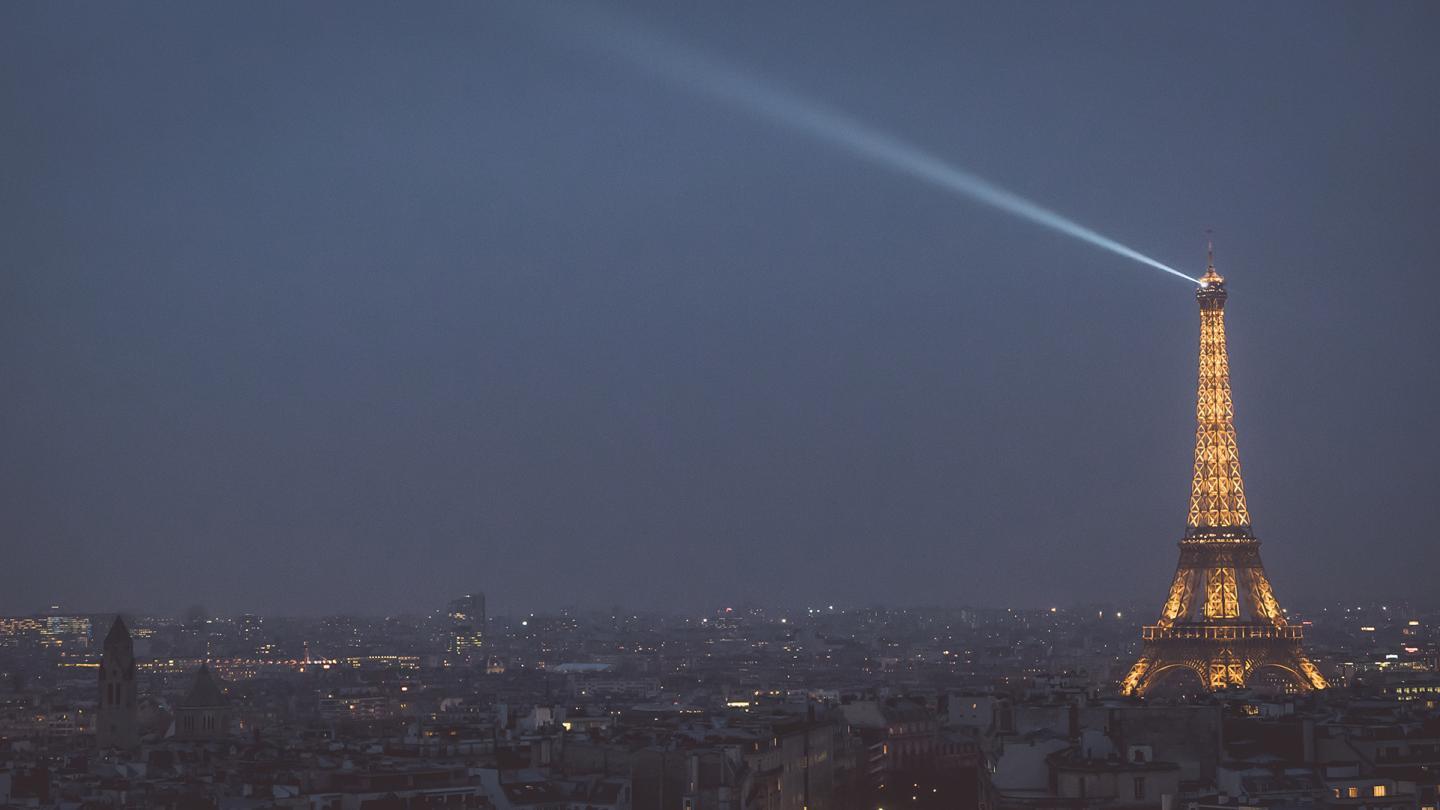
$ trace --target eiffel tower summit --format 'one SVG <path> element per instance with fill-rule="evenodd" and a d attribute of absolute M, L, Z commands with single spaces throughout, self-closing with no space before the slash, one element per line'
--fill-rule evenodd
<path fill-rule="evenodd" d="M 1287 676 L 1301 692 L 1329 686 L 1302 649 L 1302 627 L 1289 624 L 1275 597 L 1262 564 L 1245 497 L 1234 426 L 1224 318 L 1227 295 L 1224 279 L 1215 270 L 1211 245 L 1207 270 L 1196 293 L 1201 319 L 1196 437 L 1192 485 L 1186 533 L 1180 543 L 1179 565 L 1158 622 L 1142 629 L 1143 650 L 1122 684 L 1123 694 L 1143 695 L 1167 677 L 1187 670 L 1197 676 L 1207 691 L 1244 686 L 1263 670 L 1275 670 Z"/>

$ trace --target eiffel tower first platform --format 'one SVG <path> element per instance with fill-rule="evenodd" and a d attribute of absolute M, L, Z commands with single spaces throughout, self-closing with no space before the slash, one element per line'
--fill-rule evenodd
<path fill-rule="evenodd" d="M 1187 529 L 1181 542 L 1178 568 L 1157 624 L 1142 628 L 1143 651 L 1122 684 L 1122 693 L 1141 696 L 1169 675 L 1186 669 L 1196 675 L 1207 690 L 1242 687 L 1263 669 L 1275 669 L 1287 675 L 1301 692 L 1329 686 L 1302 649 L 1302 627 L 1287 623 L 1263 568 L 1246 501 L 1236 442 L 1223 310 L 1227 297 L 1224 279 L 1216 273 L 1211 249 L 1206 273 L 1196 294 L 1201 318 L 1196 444 Z"/>

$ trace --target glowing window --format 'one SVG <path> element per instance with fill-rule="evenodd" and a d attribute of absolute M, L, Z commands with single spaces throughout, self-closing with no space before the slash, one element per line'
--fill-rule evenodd
<path fill-rule="evenodd" d="M 1373 791 L 1372 793 L 1373 797 L 1386 797 L 1386 785 L 1373 785 Z"/>

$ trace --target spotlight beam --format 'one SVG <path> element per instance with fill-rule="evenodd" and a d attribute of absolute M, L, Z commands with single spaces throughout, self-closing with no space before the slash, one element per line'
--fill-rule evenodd
<path fill-rule="evenodd" d="M 764 78 L 695 51 L 648 30 L 594 13 L 594 6 L 565 4 L 562 13 L 547 4 L 531 4 L 531 8 L 546 8 L 553 23 L 586 46 L 622 60 L 679 85 L 724 102 L 740 110 L 840 148 L 856 156 L 969 199 L 1203 287 L 1203 282 L 1113 239 L 905 141 L 838 111 L 775 86 Z"/>

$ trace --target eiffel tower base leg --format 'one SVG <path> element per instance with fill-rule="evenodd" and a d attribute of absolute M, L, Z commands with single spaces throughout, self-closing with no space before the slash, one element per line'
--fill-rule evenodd
<path fill-rule="evenodd" d="M 1297 644 L 1287 639 L 1260 639 L 1251 640 L 1161 639 L 1145 643 L 1141 656 L 1122 683 L 1122 693 L 1128 695 L 1144 695 L 1162 681 L 1180 671 L 1188 671 L 1194 675 L 1207 691 L 1245 687 L 1262 670 L 1273 669 L 1285 674 L 1301 692 L 1327 688 L 1328 684 Z"/>

